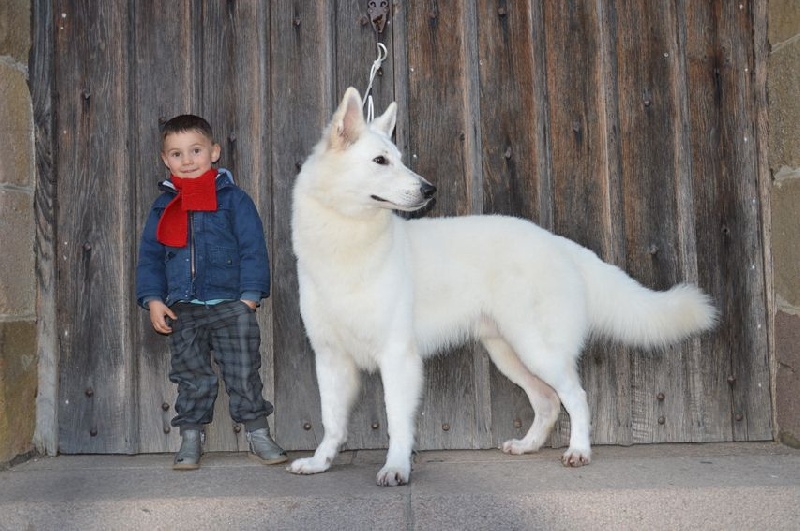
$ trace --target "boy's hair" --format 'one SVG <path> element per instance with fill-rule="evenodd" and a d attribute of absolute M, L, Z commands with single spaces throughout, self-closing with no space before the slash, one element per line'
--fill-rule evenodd
<path fill-rule="evenodd" d="M 213 143 L 214 139 L 211 125 L 204 118 L 194 115 L 187 114 L 174 117 L 164 122 L 160 127 L 162 145 L 168 134 L 190 131 L 195 131 L 205 136 Z"/>

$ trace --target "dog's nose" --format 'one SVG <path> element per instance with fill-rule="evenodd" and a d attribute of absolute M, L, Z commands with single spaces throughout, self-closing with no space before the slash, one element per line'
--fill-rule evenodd
<path fill-rule="evenodd" d="M 427 182 L 423 182 L 421 189 L 423 195 L 425 199 L 430 199 L 433 197 L 437 190 L 435 186 Z"/>

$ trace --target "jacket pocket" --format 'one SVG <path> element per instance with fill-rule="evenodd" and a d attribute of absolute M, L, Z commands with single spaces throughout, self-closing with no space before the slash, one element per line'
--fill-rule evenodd
<path fill-rule="evenodd" d="M 239 290 L 240 282 L 240 258 L 237 250 L 227 248 L 217 247 L 210 250 L 209 257 L 209 268 L 207 282 L 210 287 L 234 290 Z"/>

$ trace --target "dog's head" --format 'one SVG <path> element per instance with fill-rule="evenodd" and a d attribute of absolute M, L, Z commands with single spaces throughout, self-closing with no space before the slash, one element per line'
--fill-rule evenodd
<path fill-rule="evenodd" d="M 364 120 L 361 97 L 356 89 L 348 88 L 343 98 L 313 155 L 307 162 L 309 173 L 313 174 L 315 197 L 335 208 L 351 210 L 375 207 L 409 212 L 424 208 L 431 200 L 436 190 L 432 184 L 403 165 L 401 154 L 390 138 L 396 122 L 397 105 L 393 102 L 381 116 L 368 123 Z M 307 173 L 304 163 L 303 174 Z"/>

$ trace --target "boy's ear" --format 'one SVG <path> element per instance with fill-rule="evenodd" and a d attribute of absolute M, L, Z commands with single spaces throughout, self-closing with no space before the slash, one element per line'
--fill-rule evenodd
<path fill-rule="evenodd" d="M 217 163 L 221 155 L 221 147 L 219 144 L 215 143 L 212 146 L 211 155 L 211 159 L 212 163 Z"/>
<path fill-rule="evenodd" d="M 354 88 L 350 87 L 346 91 L 342 101 L 333 116 L 330 131 L 330 143 L 333 148 L 339 149 L 343 149 L 356 142 L 366 125 L 363 115 L 362 108 L 362 101 L 358 91 Z"/>

